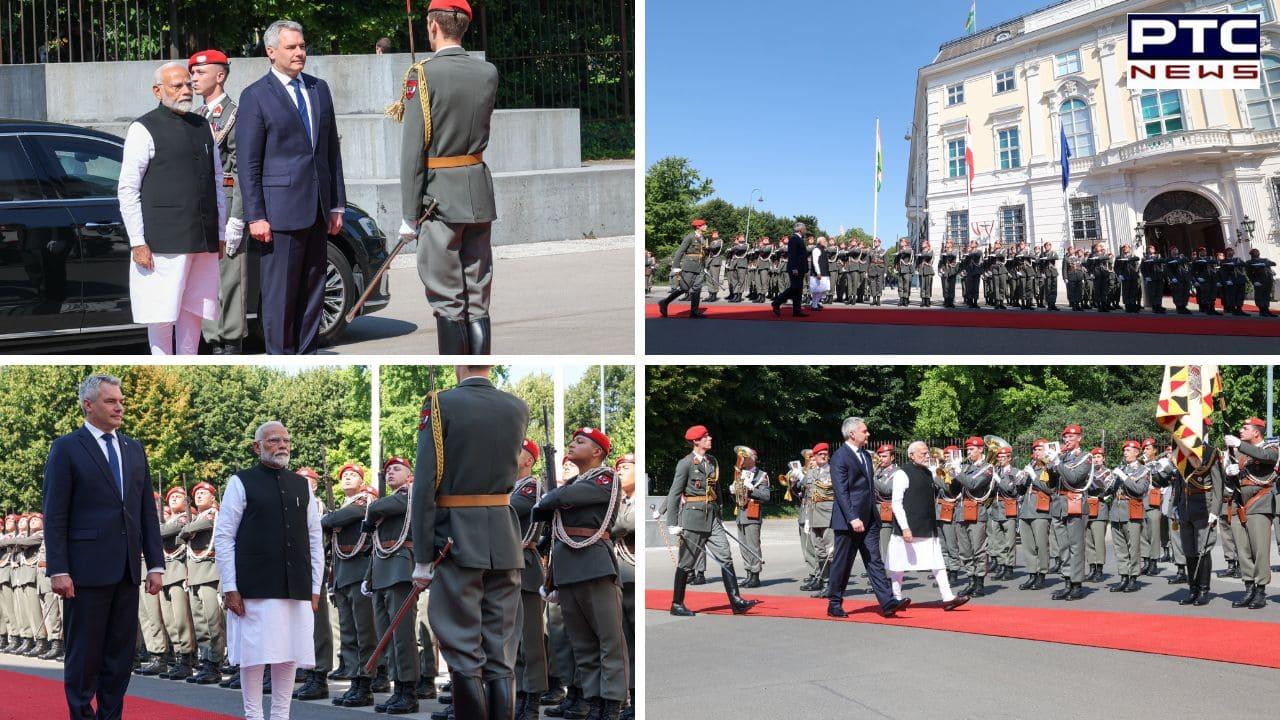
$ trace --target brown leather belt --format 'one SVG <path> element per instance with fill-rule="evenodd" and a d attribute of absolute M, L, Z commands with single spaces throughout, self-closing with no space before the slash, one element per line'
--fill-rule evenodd
<path fill-rule="evenodd" d="M 448 508 L 477 507 L 486 507 L 509 506 L 510 495 L 506 493 L 498 494 L 441 495 L 436 498 L 437 507 Z"/>
<path fill-rule="evenodd" d="M 598 528 L 578 527 L 566 527 L 562 528 L 567 536 L 574 537 L 592 537 L 598 532 Z M 611 539 L 611 535 L 607 530 L 599 537 L 606 540 Z"/>
<path fill-rule="evenodd" d="M 385 542 L 379 539 L 379 544 L 382 550 L 391 550 L 395 545 L 395 541 Z M 399 548 L 412 550 L 413 544 L 412 540 L 407 540 Z"/>
<path fill-rule="evenodd" d="M 345 545 L 339 544 L 337 547 L 340 552 L 347 554 L 355 551 L 356 545 Z"/>
<path fill-rule="evenodd" d="M 228 175 L 224 175 L 223 180 L 223 187 L 235 187 L 235 177 Z"/>
<path fill-rule="evenodd" d="M 475 165 L 483 162 L 483 151 L 474 154 L 457 156 L 439 157 L 425 157 L 425 168 L 430 169 L 455 168 Z"/>
<path fill-rule="evenodd" d="M 683 502 L 687 503 L 700 502 L 709 502 L 711 497 L 710 494 L 702 495 L 690 495 L 682 494 L 681 497 Z"/>

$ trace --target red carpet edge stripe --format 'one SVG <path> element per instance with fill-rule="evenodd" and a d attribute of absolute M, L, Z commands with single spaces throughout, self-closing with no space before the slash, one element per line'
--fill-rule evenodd
<path fill-rule="evenodd" d="M 781 318 L 774 316 L 768 304 L 756 306 L 701 306 L 706 312 L 705 319 L 774 321 L 827 324 L 904 325 L 936 327 L 965 327 L 1113 332 L 1270 337 L 1280 337 L 1280 318 L 1221 317 L 1111 313 L 1076 313 L 1068 309 L 1053 313 L 1042 311 L 959 310 L 918 310 L 899 308 L 845 308 L 830 306 L 821 311 L 808 311 L 810 317 L 798 318 L 791 316 L 789 307 L 783 309 Z M 690 309 L 686 303 L 671 306 L 669 314 L 673 318 L 687 318 Z M 656 304 L 645 304 L 645 318 L 661 318 Z"/>
<path fill-rule="evenodd" d="M 0 687 L 4 688 L 3 694 L 4 702 L 0 709 L 0 720 L 28 720 L 67 717 L 66 698 L 62 682 L 20 672 L 0 670 Z M 123 716 L 129 720 L 173 720 L 178 717 L 184 720 L 235 720 L 235 716 L 206 712 L 184 706 L 141 698 L 129 694 L 125 701 Z"/>
<path fill-rule="evenodd" d="M 826 600 L 764 594 L 744 597 L 761 600 L 742 620 L 748 622 L 751 615 L 836 622 L 856 622 L 946 631 L 1147 653 L 1280 669 L 1280 623 L 1164 615 L 986 605 L 980 598 L 953 612 L 942 611 L 939 601 L 916 603 L 893 619 L 882 618 L 876 611 L 876 603 L 845 601 L 844 606 L 850 617 L 837 620 L 826 615 Z M 731 615 L 724 593 L 686 592 L 686 607 L 696 612 L 717 615 Z M 651 610 L 668 611 L 672 594 L 670 590 L 647 590 L 646 607 Z"/>

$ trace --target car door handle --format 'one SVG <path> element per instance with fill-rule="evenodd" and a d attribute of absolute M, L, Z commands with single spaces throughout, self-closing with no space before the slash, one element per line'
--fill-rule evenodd
<path fill-rule="evenodd" d="M 87 222 L 82 227 L 88 230 L 111 230 L 120 228 L 123 224 L 119 222 Z"/>

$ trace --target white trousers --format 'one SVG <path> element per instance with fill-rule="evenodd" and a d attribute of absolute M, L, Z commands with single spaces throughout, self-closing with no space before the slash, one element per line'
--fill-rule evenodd
<path fill-rule="evenodd" d="M 277 663 L 271 665 L 272 692 L 270 720 L 289 720 L 291 700 L 295 682 L 295 663 Z M 262 696 L 264 680 L 263 665 L 254 665 L 240 667 L 242 695 L 246 720 L 266 720 L 262 706 Z"/>
<path fill-rule="evenodd" d="M 951 590 L 945 568 L 939 568 L 933 570 L 934 577 L 939 589 L 942 600 L 946 603 L 956 597 Z M 902 599 L 902 583 L 905 573 L 902 571 L 891 571 L 889 574 L 891 579 L 892 591 L 894 598 L 900 600 Z"/>

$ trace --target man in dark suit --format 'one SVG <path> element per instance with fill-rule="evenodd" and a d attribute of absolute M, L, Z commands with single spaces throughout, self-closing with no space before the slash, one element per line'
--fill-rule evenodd
<path fill-rule="evenodd" d="M 842 596 L 847 586 L 855 556 L 860 554 L 866 568 L 869 581 L 880 605 L 880 613 L 887 618 L 909 605 L 910 599 L 894 599 L 884 568 L 879 543 L 880 518 L 874 507 L 872 488 L 873 474 L 870 456 L 863 447 L 870 435 L 862 418 L 850 417 L 841 425 L 845 440 L 830 461 L 835 504 L 830 525 L 835 534 L 833 556 L 828 584 L 828 615 L 834 617 L 848 617 L 842 606 Z"/>
<path fill-rule="evenodd" d="M 780 307 L 790 299 L 793 304 L 793 317 L 805 317 L 809 315 L 801 310 L 802 294 L 802 283 L 808 270 L 808 260 L 804 236 L 807 228 L 804 223 L 798 222 L 793 226 L 794 232 L 788 239 L 787 248 L 787 270 L 789 282 L 789 286 L 787 290 L 777 296 L 772 302 L 773 313 L 781 317 Z"/>
<path fill-rule="evenodd" d="M 119 378 L 107 375 L 92 375 L 81 384 L 78 397 L 85 415 L 84 426 L 53 441 L 46 465 L 43 488 L 47 569 L 53 592 L 65 600 L 65 650 L 64 685 L 71 719 L 113 720 L 121 718 L 137 639 L 141 554 L 147 564 L 147 592 L 155 596 L 162 588 L 164 560 L 146 453 L 138 442 L 119 433 L 124 407 Z M 90 702 L 97 696 L 97 715 Z"/>
<path fill-rule="evenodd" d="M 261 315 L 268 354 L 315 354 L 323 308 L 328 236 L 340 232 L 345 208 L 345 192 L 333 99 L 326 82 L 302 72 L 307 56 L 301 25 L 290 21 L 276 21 L 263 34 L 271 69 L 242 92 L 236 128 L 243 214 L 252 238 L 261 244 Z"/>

